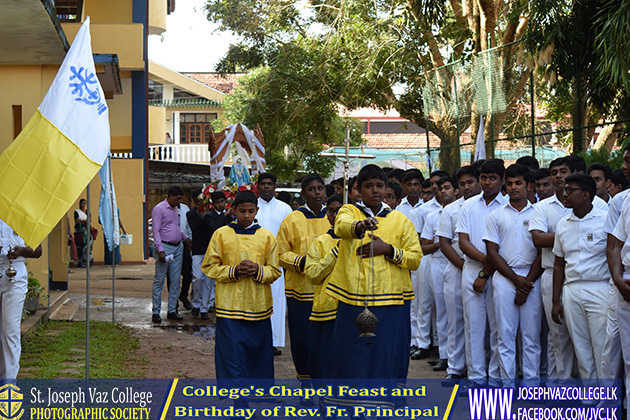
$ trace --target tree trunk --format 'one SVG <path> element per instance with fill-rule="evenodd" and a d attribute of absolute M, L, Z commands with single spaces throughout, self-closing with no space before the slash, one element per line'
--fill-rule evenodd
<path fill-rule="evenodd" d="M 447 135 L 440 137 L 441 141 L 441 145 L 438 163 L 439 169 L 444 170 L 451 173 L 461 166 L 461 161 L 460 150 L 457 137 L 456 132 L 452 132 Z"/>
<path fill-rule="evenodd" d="M 622 125 L 621 123 L 607 124 L 601 131 L 595 143 L 593 148 L 597 150 L 604 147 L 610 152 L 616 143 L 619 135 L 619 131 Z"/>
<path fill-rule="evenodd" d="M 587 101 L 587 95 L 584 88 L 584 82 L 583 77 L 579 76 L 574 79 L 572 97 L 572 110 L 573 142 L 572 153 L 575 154 L 585 152 L 588 147 L 588 137 L 586 129 L 582 128 L 587 125 L 588 118 Z"/>

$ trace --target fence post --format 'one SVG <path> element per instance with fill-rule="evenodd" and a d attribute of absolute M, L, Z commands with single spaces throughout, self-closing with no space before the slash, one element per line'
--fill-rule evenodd
<path fill-rule="evenodd" d="M 494 63 L 492 59 L 492 51 L 485 53 L 488 54 L 488 67 L 489 89 L 488 88 L 489 96 L 489 102 L 490 108 L 489 112 L 490 116 L 489 116 L 491 139 L 491 157 L 494 158 L 495 156 L 495 144 L 494 121 L 493 96 L 493 87 L 492 68 Z M 491 36 L 492 35 L 488 34 L 488 49 L 492 49 L 491 40 Z"/>
<path fill-rule="evenodd" d="M 536 139 L 535 132 L 535 105 L 534 88 L 534 84 L 533 70 L 530 71 L 530 86 L 531 108 L 531 119 L 532 141 L 531 145 L 532 149 L 532 157 L 536 158 L 535 157 L 535 137 Z"/>

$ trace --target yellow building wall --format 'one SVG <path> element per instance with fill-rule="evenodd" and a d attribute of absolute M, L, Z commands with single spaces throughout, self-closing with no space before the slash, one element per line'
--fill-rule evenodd
<path fill-rule="evenodd" d="M 112 159 L 112 171 L 117 204 L 120 212 L 120 219 L 127 233 L 133 235 L 133 244 L 120 246 L 122 263 L 139 262 L 144 261 L 143 236 L 145 222 L 143 216 L 144 197 L 143 190 L 143 161 L 139 159 Z M 99 231 L 93 246 L 93 257 L 96 264 L 104 262 L 104 238 L 102 228 L 98 221 L 98 213 L 101 185 L 98 175 L 90 183 L 91 193 L 89 207 L 92 217 L 91 225 Z M 74 231 L 74 210 L 79 209 L 79 202 L 81 198 L 87 198 L 87 188 L 75 202 L 68 213 L 68 217 L 72 225 L 72 231 Z"/>
<path fill-rule="evenodd" d="M 151 35 L 160 34 L 166 30 L 167 1 L 163 0 L 149 0 L 149 34 Z"/>
<path fill-rule="evenodd" d="M 6 149 L 14 140 L 13 123 L 13 105 L 22 105 L 22 129 L 27 123 L 37 110 L 56 74 L 58 67 L 54 66 L 19 66 L 0 66 L 0 115 L 0 127 L 4 127 L 0 132 L 0 153 Z M 29 260 L 29 269 L 46 290 L 41 296 L 47 295 L 48 283 L 48 264 L 49 252 L 48 241 L 44 240 L 42 247 L 43 252 L 41 258 Z"/>
<path fill-rule="evenodd" d="M 22 129 L 34 114 L 44 97 L 56 74 L 58 68 L 53 66 L 0 66 L 0 108 L 0 127 L 4 127 L 0 132 L 0 151 L 5 149 L 13 140 L 13 105 L 22 105 Z"/>
<path fill-rule="evenodd" d="M 91 42 L 93 53 L 117 54 L 120 69 L 131 70 L 144 70 L 143 51 L 143 43 L 144 29 L 142 24 L 93 23 L 90 26 L 91 38 Z M 71 45 L 82 23 L 63 23 L 62 27 Z"/>
<path fill-rule="evenodd" d="M 165 144 L 165 140 L 166 114 L 166 107 L 149 106 L 149 144 L 152 145 L 161 144 Z M 171 132 L 171 137 L 173 134 Z"/>
<path fill-rule="evenodd" d="M 83 7 L 83 18 L 89 16 L 92 23 L 108 23 L 112 22 L 133 23 L 133 2 L 128 0 L 109 0 L 105 1 L 101 0 L 85 0 Z"/>

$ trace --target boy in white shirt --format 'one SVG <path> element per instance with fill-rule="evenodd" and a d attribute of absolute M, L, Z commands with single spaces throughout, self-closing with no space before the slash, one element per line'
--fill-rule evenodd
<path fill-rule="evenodd" d="M 624 206 L 617 223 L 612 234 L 615 239 L 613 249 L 609 256 L 609 262 L 612 278 L 617 288 L 618 295 L 617 302 L 617 312 L 616 312 L 623 359 L 623 364 L 625 372 L 625 379 L 626 401 L 630 400 L 630 207 Z M 625 148 L 623 169 L 627 175 L 630 171 L 630 148 Z M 630 411 L 628 409 L 626 419 L 630 420 Z"/>
<path fill-rule="evenodd" d="M 449 176 L 441 177 L 437 182 L 438 192 L 443 206 L 427 215 L 420 238 L 422 250 L 424 255 L 431 255 L 432 260 L 430 266 L 431 274 L 425 287 L 430 287 L 434 298 L 435 311 L 436 315 L 436 327 L 439 345 L 439 360 L 433 369 L 435 371 L 442 371 L 447 370 L 448 364 L 448 325 L 444 295 L 444 273 L 448 260 L 440 250 L 439 239 L 436 234 L 440 217 L 445 207 L 453 203 L 458 192 L 458 185 L 457 181 Z"/>
<path fill-rule="evenodd" d="M 573 210 L 558 222 L 553 251 L 555 258 L 553 276 L 553 296 L 552 319 L 559 324 L 564 320 L 572 340 L 578 364 L 581 379 L 602 379 L 601 368 L 602 349 L 606 336 L 609 291 L 608 282 L 610 275 L 606 259 L 606 244 L 607 236 L 603 230 L 607 213 L 593 207 L 592 201 L 596 193 L 596 183 L 590 176 L 582 174 L 573 174 L 566 178 L 567 185 L 564 193 L 565 205 Z"/>
<path fill-rule="evenodd" d="M 534 212 L 530 220 L 529 227 L 534 245 L 541 248 L 542 257 L 541 262 L 544 271 L 541 277 L 541 289 L 544 311 L 549 329 L 547 358 L 548 362 L 547 373 L 549 379 L 566 379 L 571 377 L 575 361 L 575 356 L 572 343 L 566 325 L 557 324 L 551 319 L 554 257 L 552 250 L 558 221 L 570 211 L 563 204 L 563 194 L 566 183 L 566 179 L 573 171 L 572 165 L 567 157 L 561 157 L 552 161 L 549 166 L 552 184 L 555 191 L 554 195 L 538 202 L 534 207 Z"/>
<path fill-rule="evenodd" d="M 431 328 L 433 323 L 434 305 L 434 297 L 433 290 L 430 284 L 432 255 L 426 255 L 421 261 L 419 268 L 412 277 L 412 281 L 414 289 L 415 297 L 411 304 L 412 318 L 412 343 L 417 345 L 418 349 L 415 353 L 411 354 L 411 359 L 415 360 L 427 358 L 429 355 L 429 348 L 431 344 Z M 420 238 L 426 218 L 430 213 L 442 207 L 437 185 L 437 181 L 444 176 L 448 176 L 447 172 L 438 170 L 431 173 L 428 180 L 431 186 L 433 197 L 429 200 L 424 202 L 422 206 L 411 211 L 408 216 L 414 225 Z M 435 345 L 435 339 L 437 335 L 433 334 Z"/>
<path fill-rule="evenodd" d="M 512 380 L 517 379 L 516 353 L 517 349 L 516 340 L 519 329 L 522 337 L 522 372 L 524 380 L 538 378 L 540 373 L 540 355 L 541 351 L 540 336 L 542 321 L 542 302 L 539 278 L 542 273 L 539 253 L 531 240 L 531 236 L 528 230 L 529 220 L 533 212 L 533 207 L 528 198 L 528 194 L 533 188 L 533 176 L 529 168 L 519 164 L 509 165 L 506 171 L 506 188 L 510 201 L 489 215 L 483 239 L 486 243 L 488 257 L 496 269 L 492 279 L 498 336 L 499 363 L 501 378 Z"/>
<path fill-rule="evenodd" d="M 479 170 L 472 166 L 464 166 L 457 171 L 456 175 L 458 180 L 460 193 L 462 197 L 443 210 L 436 234 L 439 238 L 440 248 L 449 261 L 444 271 L 444 295 L 446 307 L 448 327 L 448 364 L 446 381 L 451 381 L 462 379 L 466 371 L 466 363 L 464 319 L 461 287 L 462 283 L 462 270 L 464 263 L 464 255 L 459 246 L 459 236 L 455 230 L 464 201 L 479 194 L 481 190 L 479 182 Z"/>
<path fill-rule="evenodd" d="M 505 179 L 503 161 L 496 159 L 489 159 L 480 166 L 480 181 L 483 193 L 466 201 L 462 207 L 456 230 L 459 235 L 459 245 L 465 256 L 462 274 L 462 290 L 466 343 L 466 359 L 469 380 L 476 383 L 484 382 L 487 377 L 500 378 L 497 348 L 496 320 L 493 299 L 492 276 L 494 269 L 485 252 L 485 245 L 482 239 L 487 218 L 491 212 L 501 207 L 508 200 L 500 192 Z M 486 371 L 486 351 L 485 346 L 486 332 L 486 318 L 489 328 L 491 356 L 487 374 Z"/>

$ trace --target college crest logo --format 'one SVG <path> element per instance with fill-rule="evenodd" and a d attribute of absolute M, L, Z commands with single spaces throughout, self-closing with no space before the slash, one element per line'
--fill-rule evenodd
<path fill-rule="evenodd" d="M 22 409 L 23 395 L 21 392 L 20 388 L 12 384 L 6 384 L 0 388 L 0 420 L 19 420 L 24 413 L 24 409 Z"/>

